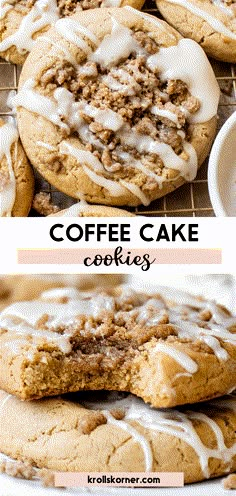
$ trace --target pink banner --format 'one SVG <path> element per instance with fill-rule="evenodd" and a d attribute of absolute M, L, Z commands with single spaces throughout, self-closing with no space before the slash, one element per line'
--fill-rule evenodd
<path fill-rule="evenodd" d="M 36 249 L 18 249 L 17 254 L 18 264 L 73 264 L 84 265 L 88 267 L 110 266 L 113 270 L 115 266 L 119 267 L 126 266 L 132 267 L 136 266 L 142 268 L 144 271 L 149 269 L 152 264 L 222 264 L 222 249 L 189 248 L 147 249 L 129 249 L 118 247 L 115 249 L 92 249 L 88 248 Z"/>
<path fill-rule="evenodd" d="M 55 487 L 90 487 L 94 486 L 99 487 L 170 487 L 183 487 L 184 483 L 184 474 L 181 472 L 170 472 L 130 473 L 119 472 L 106 474 L 86 472 L 78 473 L 80 472 L 57 472 L 55 475 Z"/>

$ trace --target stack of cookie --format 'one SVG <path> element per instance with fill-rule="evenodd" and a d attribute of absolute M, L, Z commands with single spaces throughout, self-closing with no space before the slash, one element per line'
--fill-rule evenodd
<path fill-rule="evenodd" d="M 236 319 L 223 306 L 182 293 L 178 295 L 167 291 L 156 294 L 137 293 L 129 287 L 124 286 L 85 295 L 74 288 L 45 291 L 38 300 L 13 304 L 2 311 L 0 319 L 1 344 L 0 365 L 0 385 L 2 389 L 0 409 L 0 451 L 11 458 L 32 466 L 34 471 L 44 468 L 54 471 L 130 472 L 157 471 L 179 471 L 185 473 L 185 482 L 199 481 L 234 471 L 236 467 L 236 401 L 232 395 L 213 400 L 234 390 L 236 381 Z"/>
<path fill-rule="evenodd" d="M 183 39 L 180 34 L 165 22 L 132 8 L 141 8 L 143 0 L 129 0 L 109 9 L 109 1 L 92 0 L 70 1 L 43 0 L 14 2 L 5 0 L 1 11 L 3 28 L 0 49 L 3 56 L 9 60 L 22 63 L 30 51 L 22 70 L 18 94 L 10 99 L 8 104 L 16 109 L 21 140 L 29 161 L 49 183 L 60 191 L 82 202 L 72 208 L 67 215 L 119 215 L 119 210 L 106 210 L 106 204 L 113 207 L 147 205 L 152 201 L 172 191 L 185 182 L 193 180 L 208 153 L 216 131 L 216 117 L 219 98 L 219 88 L 210 64 L 204 52 L 197 43 L 189 39 Z M 21 171 L 17 172 L 18 157 L 14 153 L 17 147 L 17 133 L 12 124 L 7 124 L 8 130 L 3 126 L 0 131 L 11 135 L 0 154 L 0 158 L 4 163 L 1 175 L 1 215 L 27 215 L 32 202 L 33 182 L 26 156 L 20 161 Z M 56 213 L 58 208 L 49 204 L 46 195 L 39 195 L 33 204 L 45 213 Z M 17 192 L 27 171 L 29 178 L 23 183 L 27 189 L 23 210 L 16 210 Z M 95 209 L 87 204 L 102 205 Z"/>

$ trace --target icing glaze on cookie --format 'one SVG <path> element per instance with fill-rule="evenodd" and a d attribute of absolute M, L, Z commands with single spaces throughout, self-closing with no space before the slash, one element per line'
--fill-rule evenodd
<path fill-rule="evenodd" d="M 133 298 L 133 308 L 124 314 L 128 317 L 133 317 L 139 325 L 146 327 L 159 326 L 163 321 L 174 328 L 177 336 L 177 341 L 171 342 L 158 340 L 149 352 L 154 356 L 161 354 L 168 355 L 188 373 L 193 375 L 198 369 L 198 364 L 184 351 L 178 349 L 178 339 L 190 342 L 201 342 L 208 346 L 220 361 L 227 361 L 230 355 L 223 345 L 228 343 L 236 347 L 236 334 L 230 331 L 231 327 L 236 325 L 236 318 L 228 314 L 213 302 L 201 301 L 193 298 L 194 303 L 171 306 L 160 296 L 150 297 L 137 293 L 129 288 L 124 287 L 119 296 L 110 296 L 105 293 L 100 295 L 94 293 L 82 294 L 73 289 L 54 289 L 43 294 L 43 301 L 36 301 L 15 303 L 2 311 L 0 319 L 0 328 L 5 328 L 17 334 L 31 336 L 36 342 L 41 339 L 52 343 L 66 353 L 70 353 L 72 349 L 70 339 L 73 335 L 77 320 L 81 315 L 99 319 L 104 311 L 113 313 L 115 319 L 119 319 L 120 311 L 116 309 L 125 298 Z M 58 298 L 66 298 L 67 303 L 58 303 Z M 40 328 L 40 322 L 46 316 L 44 328 Z M 63 334 L 57 332 L 62 326 L 64 329 Z M 55 302 L 50 301 L 55 298 Z"/>
<path fill-rule="evenodd" d="M 212 401 L 208 404 L 201 404 L 193 409 L 182 408 L 181 410 L 173 409 L 159 409 L 151 408 L 142 401 L 131 395 L 121 399 L 115 393 L 108 393 L 106 400 L 101 400 L 99 396 L 94 400 L 79 399 L 79 403 L 72 401 L 64 400 L 62 405 L 60 398 L 43 401 L 49 403 L 47 414 L 55 404 L 58 420 L 62 419 L 61 413 L 65 414 L 70 412 L 72 406 L 74 411 L 78 410 L 78 424 L 80 424 L 81 410 L 86 409 L 89 419 L 89 412 L 100 411 L 106 418 L 107 424 L 126 432 L 129 436 L 129 442 L 137 443 L 142 450 L 144 466 L 146 472 L 152 471 L 155 463 L 154 452 L 155 442 L 154 437 L 157 432 L 174 438 L 175 443 L 179 446 L 178 440 L 183 442 L 192 448 L 198 459 L 203 474 L 205 478 L 216 475 L 211 470 L 210 459 L 215 459 L 224 464 L 223 473 L 232 470 L 234 457 L 236 453 L 236 447 L 235 438 L 232 433 L 232 442 L 226 439 L 225 432 L 221 427 L 224 417 L 221 410 L 228 411 L 229 421 L 234 422 L 235 399 L 226 396 L 223 400 Z M 10 397 L 17 408 L 18 401 L 14 397 L 3 393 L 0 403 L 0 410 L 6 408 L 6 403 Z M 197 428 L 199 424 L 208 428 L 208 439 L 204 439 L 198 432 Z M 119 409 L 124 415 L 122 420 L 117 420 L 112 414 Z M 208 440 L 214 440 L 214 449 L 209 446 Z M 10 459 L 1 454 L 1 459 Z M 80 435 L 78 431 L 78 444 L 80 441 Z M 32 410 L 29 417 L 32 418 Z M 106 428 L 104 423 L 102 428 Z"/>
<path fill-rule="evenodd" d="M 33 47 L 35 43 L 34 34 L 50 25 L 54 24 L 59 18 L 59 13 L 56 0 L 37 0 L 33 6 L 28 13 L 28 14 L 23 17 L 20 25 L 18 30 L 13 34 L 7 37 L 0 42 L 0 51 L 4 52 L 12 46 L 16 46 L 17 50 L 21 53 L 25 51 L 30 51 Z M 6 6 L 4 11 L 6 13 Z"/>
<path fill-rule="evenodd" d="M 119 65 L 131 55 L 142 57 L 151 74 L 157 74 L 163 84 L 170 80 L 179 80 L 186 84 L 190 93 L 199 103 L 199 109 L 192 114 L 182 104 L 175 108 L 176 113 L 172 110 L 173 104 L 165 106 L 168 96 L 160 89 L 159 94 L 162 99 L 160 106 L 150 104 L 150 115 L 169 120 L 180 131 L 176 132 L 182 141 L 182 153 L 176 152 L 172 146 L 161 139 L 157 139 L 144 132 L 137 131 L 134 125 L 123 118 L 121 114 L 107 106 L 100 108 L 83 98 L 77 99 L 71 91 L 64 87 L 57 88 L 50 97 L 40 94 L 36 88 L 37 84 L 33 79 L 27 79 L 12 102 L 18 107 L 23 107 L 42 116 L 65 131 L 69 135 L 75 130 L 81 141 L 92 145 L 101 153 L 108 150 L 98 135 L 94 134 L 90 129 L 89 120 L 115 134 L 120 143 L 116 148 L 116 154 L 122 165 L 128 163 L 135 169 L 141 172 L 146 181 L 154 182 L 161 190 L 164 183 L 173 181 L 173 176 L 156 171 L 144 164 L 141 158 L 155 155 L 160 159 L 163 169 L 177 172 L 176 177 L 181 177 L 190 182 L 196 177 L 198 165 L 197 152 L 181 130 L 183 119 L 194 124 L 208 122 L 216 115 L 219 97 L 219 88 L 210 65 L 202 49 L 193 40 L 181 40 L 175 45 L 168 47 L 161 47 L 153 56 L 135 39 L 133 31 L 111 16 L 111 32 L 99 40 L 91 30 L 71 18 L 61 19 L 55 24 L 55 30 L 63 37 L 60 42 L 55 43 L 47 37 L 40 38 L 50 44 L 54 55 L 63 53 L 67 61 L 68 42 L 74 44 L 84 55 L 84 64 L 75 64 L 78 75 L 89 74 L 96 69 L 95 63 L 104 71 L 98 75 L 99 81 L 112 91 L 128 92 L 130 97 L 141 91 L 142 85 L 136 82 L 135 77 Z M 77 159 L 80 166 L 93 183 L 107 190 L 112 197 L 121 197 L 127 195 L 127 189 L 146 206 L 150 203 L 150 198 L 137 183 L 112 174 L 113 169 L 106 169 L 101 160 L 90 151 L 71 143 L 70 138 L 62 140 L 57 149 L 61 155 L 71 156 Z M 211 92 L 206 94 L 206 86 L 211 86 Z M 202 86 L 202 80 L 208 83 Z M 130 154 L 127 148 L 135 152 Z M 162 30 L 166 28 L 160 23 Z M 141 80 L 143 75 L 139 70 Z M 196 63 L 192 64 L 193 58 Z M 148 16 L 143 18 L 149 20 Z"/>
<path fill-rule="evenodd" d="M 86 215 L 89 215 L 89 212 L 93 210 L 93 207 L 83 200 L 80 200 L 79 202 L 72 205 L 72 206 L 65 210 L 63 214 L 61 215 L 64 217 L 68 217 L 79 216 L 83 213 L 86 213 Z"/>
<path fill-rule="evenodd" d="M 13 8 L 12 4 L 6 0 L 0 0 L 0 19 L 3 19 L 7 13 L 7 12 Z"/>
<path fill-rule="evenodd" d="M 150 442 L 147 437 L 138 438 L 139 432 L 130 425 L 130 421 L 135 421 L 143 427 L 150 430 L 167 434 L 183 441 L 189 445 L 197 454 L 202 471 L 206 478 L 210 477 L 209 464 L 210 458 L 216 458 L 224 462 L 229 470 L 232 463 L 232 459 L 236 452 L 236 442 L 229 448 L 226 446 L 223 434 L 218 424 L 208 414 L 208 410 L 204 407 L 200 408 L 203 412 L 189 410 L 185 411 L 179 411 L 175 409 L 159 409 L 151 408 L 141 400 L 131 395 L 123 399 L 113 400 L 112 395 L 110 402 L 108 394 L 108 401 L 82 401 L 82 405 L 90 409 L 101 410 L 106 417 L 108 422 L 130 433 L 134 442 L 138 442 L 143 450 L 146 471 L 151 471 L 153 464 L 153 456 Z M 207 447 L 200 438 L 193 424 L 194 420 L 206 423 L 214 434 L 218 446 L 214 449 Z M 217 412 L 218 407 L 236 410 L 235 400 L 226 399 L 221 401 L 216 400 L 211 402 L 211 412 Z M 115 420 L 109 412 L 117 409 L 124 410 L 125 415 L 122 420 Z"/>
<path fill-rule="evenodd" d="M 0 216 L 11 216 L 12 209 L 15 201 L 16 189 L 16 181 L 14 172 L 13 167 L 13 159 L 16 163 L 17 144 L 19 137 L 18 132 L 14 124 L 10 123 L 6 123 L 0 127 L 0 161 L 2 161 L 4 157 L 6 158 L 8 171 L 8 176 L 6 182 L 0 190 Z"/>
<path fill-rule="evenodd" d="M 236 39 L 236 33 L 235 33 L 225 25 L 222 21 L 218 19 L 207 11 L 199 7 L 194 3 L 193 3 L 189 0 L 168 0 L 168 3 L 176 4 L 181 6 L 185 8 L 191 12 L 193 14 L 203 19 L 217 32 L 228 38 L 230 38 L 234 40 Z"/>
<path fill-rule="evenodd" d="M 196 123 L 205 122 L 211 119 L 217 112 L 219 93 L 219 89 L 215 81 L 214 71 L 210 70 L 208 61 L 201 47 L 192 40 L 188 39 L 181 39 L 178 44 L 167 48 L 162 48 L 155 54 L 149 57 L 146 64 L 154 71 L 156 70 L 161 71 L 161 79 L 179 79 L 183 81 L 187 84 L 191 94 L 197 98 L 201 102 L 201 106 L 196 116 L 193 116 L 191 120 Z M 209 101 L 206 92 L 206 87 L 201 82 L 207 80 L 212 92 Z"/>
<path fill-rule="evenodd" d="M 222 10 L 223 13 L 232 18 L 234 17 L 234 13 L 230 5 L 227 5 L 224 1 L 220 0 L 212 0 L 213 4 L 215 5 Z"/>

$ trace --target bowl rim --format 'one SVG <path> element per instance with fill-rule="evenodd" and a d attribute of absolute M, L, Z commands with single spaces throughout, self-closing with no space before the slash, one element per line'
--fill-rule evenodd
<path fill-rule="evenodd" d="M 218 133 L 214 142 L 212 148 L 209 158 L 208 169 L 208 186 L 209 194 L 212 205 L 214 211 L 216 216 L 229 216 L 226 211 L 223 204 L 220 194 L 219 189 L 219 179 L 218 175 L 219 171 L 219 155 L 228 135 L 232 128 L 236 123 L 236 111 L 234 111 L 232 115 L 228 118 Z"/>

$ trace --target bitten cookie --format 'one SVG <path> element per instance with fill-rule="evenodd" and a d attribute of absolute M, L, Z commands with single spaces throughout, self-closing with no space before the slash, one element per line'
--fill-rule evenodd
<path fill-rule="evenodd" d="M 76 11 L 83 10 L 92 9 L 96 7 L 102 7 L 130 5 L 138 9 L 141 8 L 144 2 L 143 0 L 18 0 L 0 0 L 0 57 L 17 64 L 23 64 L 28 54 L 34 46 L 37 38 L 42 35 L 61 17 L 69 16 Z"/>
<path fill-rule="evenodd" d="M 209 56 L 224 61 L 234 63 L 236 62 L 236 5 L 235 0 L 156 0 L 157 6 L 164 18 L 184 36 L 192 39 L 199 43 Z"/>
<path fill-rule="evenodd" d="M 195 482 L 229 473 L 236 469 L 236 399 L 229 397 L 208 404 L 194 405 L 192 409 L 170 410 L 165 411 L 150 408 L 140 400 L 132 396 L 116 398 L 115 394 L 101 395 L 72 395 L 67 399 L 57 398 L 23 403 L 17 398 L 2 392 L 0 396 L 0 451 L 15 459 L 29 463 L 36 467 L 49 469 L 54 471 L 99 472 L 184 472 L 185 483 Z"/>
<path fill-rule="evenodd" d="M 131 392 L 156 407 L 167 407 L 200 401 L 219 396 L 234 389 L 236 384 L 236 317 L 232 317 L 228 311 L 212 302 L 189 297 L 184 294 L 182 304 L 174 304 L 174 295 L 171 302 L 158 294 L 153 295 L 134 292 L 130 287 L 117 287 L 111 290 L 81 294 L 74 288 L 49 291 L 43 294 L 40 300 L 13 304 L 2 311 L 0 318 L 0 344 L 1 348 L 0 365 L 1 370 L 0 387 L 24 400 L 32 399 L 74 391 L 106 389 Z"/>
<path fill-rule="evenodd" d="M 20 217 L 28 215 L 32 203 L 34 188 L 34 180 L 33 173 L 19 139 L 18 131 L 13 123 L 4 121 L 0 118 L 0 216 L 3 217 L 9 216 Z"/>
<path fill-rule="evenodd" d="M 136 216 L 130 212 L 120 209 L 115 208 L 96 205 L 89 205 L 86 201 L 81 201 L 73 205 L 69 208 L 58 212 L 55 214 L 49 215 L 58 217 L 63 216 L 88 217 L 131 217 Z"/>
<path fill-rule="evenodd" d="M 76 198 L 83 198 L 90 203 L 106 204 L 114 206 L 148 204 L 153 200 L 173 190 L 188 180 L 194 179 L 198 168 L 208 153 L 215 131 L 219 89 L 211 67 L 202 49 L 192 40 L 181 39 L 180 35 L 165 23 L 127 7 L 120 9 L 98 9 L 79 13 L 67 19 L 61 19 L 47 35 L 47 39 L 41 38 L 27 60 L 21 76 L 19 94 L 12 100 L 18 110 L 18 119 L 21 137 L 27 154 L 34 165 L 46 179 L 60 190 Z"/>

